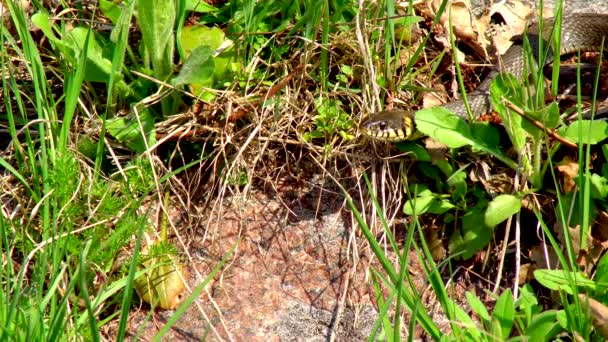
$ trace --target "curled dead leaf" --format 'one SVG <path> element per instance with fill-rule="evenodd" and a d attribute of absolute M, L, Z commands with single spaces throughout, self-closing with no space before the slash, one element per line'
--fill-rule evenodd
<path fill-rule="evenodd" d="M 602 336 L 606 339 L 608 339 L 608 306 L 594 299 L 583 294 L 578 295 L 580 301 L 582 305 L 588 305 L 589 311 L 593 320 L 593 325 Z"/>
<path fill-rule="evenodd" d="M 146 234 L 145 239 L 146 243 L 142 249 L 141 255 L 144 261 L 141 266 L 142 269 L 147 269 L 148 271 L 135 279 L 134 284 L 135 289 L 140 297 L 146 302 L 157 308 L 165 310 L 173 310 L 183 301 L 182 294 L 186 288 L 185 280 L 188 275 L 178 257 L 166 251 L 168 248 L 162 246 L 164 243 L 154 243 Z M 166 250 L 162 254 L 150 251 L 155 249 L 158 250 Z"/>
<path fill-rule="evenodd" d="M 565 193 L 570 193 L 575 189 L 576 185 L 574 178 L 579 175 L 579 166 L 578 162 L 572 161 L 569 157 L 565 157 L 557 166 L 557 170 L 561 176 L 562 191 Z"/>
<path fill-rule="evenodd" d="M 183 265 L 179 264 L 175 256 L 167 255 L 151 258 L 147 264 L 153 269 L 149 272 L 139 277 L 135 281 L 134 286 L 139 296 L 146 302 L 160 309 L 169 310 L 175 309 L 182 301 L 182 294 L 185 289 L 184 279 L 186 275 Z"/>
<path fill-rule="evenodd" d="M 510 1 L 509 4 L 502 2 L 494 3 L 489 10 L 489 17 L 496 16 L 500 16 L 504 24 L 500 25 L 495 24 L 491 25 L 491 31 L 494 33 L 492 39 L 497 52 L 501 55 L 505 53 L 508 48 L 512 45 L 512 37 L 523 34 L 525 30 L 529 20 L 533 15 L 532 9 L 529 3 L 526 2 Z"/>

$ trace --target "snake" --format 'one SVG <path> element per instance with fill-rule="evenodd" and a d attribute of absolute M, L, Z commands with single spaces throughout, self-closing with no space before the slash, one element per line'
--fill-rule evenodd
<path fill-rule="evenodd" d="M 573 53 L 578 51 L 582 52 L 601 51 L 603 45 L 608 52 L 608 14 L 586 13 L 564 15 L 561 24 L 560 46 L 558 56 Z M 490 99 L 490 87 L 494 79 L 504 72 L 512 74 L 516 79 L 521 79 L 525 76 L 525 70 L 531 69 L 525 67 L 527 50 L 524 49 L 524 34 L 512 38 L 513 44 L 498 60 L 491 71 L 475 90 L 466 94 L 473 120 L 484 114 L 491 113 L 493 109 Z M 395 109 L 370 114 L 362 123 L 361 127 L 364 134 L 373 140 L 389 142 L 395 142 L 418 139 L 421 135 L 415 129 L 415 112 Z M 550 45 L 552 31 L 555 25 L 556 18 L 544 19 L 541 26 L 538 22 L 529 25 L 525 36 L 528 40 L 531 52 L 537 64 L 540 59 L 538 48 L 541 38 L 547 50 L 543 66 L 551 63 L 555 54 Z M 464 100 L 457 100 L 441 105 L 453 114 L 466 120 L 470 119 Z"/>

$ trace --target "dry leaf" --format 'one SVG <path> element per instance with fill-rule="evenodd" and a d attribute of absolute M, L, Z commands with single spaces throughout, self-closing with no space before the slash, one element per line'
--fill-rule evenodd
<path fill-rule="evenodd" d="M 533 15 L 532 8 L 530 7 L 530 3 L 526 3 L 514 1 L 507 2 L 499 2 L 492 5 L 489 10 L 489 16 L 492 17 L 498 15 L 504 20 L 504 25 L 491 25 L 491 30 L 495 33 L 492 38 L 494 46 L 499 55 L 503 55 L 512 44 L 511 38 L 517 35 L 523 34 L 530 19 Z"/>
<path fill-rule="evenodd" d="M 423 94 L 422 103 L 423 108 L 428 108 L 441 105 L 446 102 L 447 94 L 443 85 L 439 83 L 433 87 L 435 91 L 431 92 L 426 92 Z"/>
<path fill-rule="evenodd" d="M 446 145 L 439 142 L 430 138 L 424 139 L 425 148 L 429 153 L 431 157 L 431 161 L 435 164 L 438 160 L 446 160 L 447 158 L 448 147 Z"/>
<path fill-rule="evenodd" d="M 536 268 L 535 268 L 533 264 L 529 263 L 524 263 L 526 264 L 521 264 L 519 273 L 518 282 L 519 284 L 523 284 L 528 282 L 533 279 L 534 279 L 533 273 Z"/>
<path fill-rule="evenodd" d="M 530 249 L 529 256 L 530 260 L 534 262 L 536 269 L 557 269 L 561 268 L 560 263 L 559 265 L 559 260 L 555 252 L 551 249 L 547 249 L 545 254 L 545 249 L 540 246 L 535 246 Z"/>
<path fill-rule="evenodd" d="M 133 284 L 140 297 L 146 302 L 160 309 L 171 310 L 176 308 L 182 302 L 182 294 L 185 289 L 184 278 L 186 275 L 183 265 L 178 262 L 177 257 L 168 254 L 151 258 L 145 264 L 146 267 L 154 267 L 151 271 L 137 278 Z"/>
<path fill-rule="evenodd" d="M 594 238 L 590 232 L 587 239 L 587 247 L 581 250 L 577 256 L 577 263 L 581 266 L 582 270 L 588 273 L 596 266 L 600 259 L 608 248 L 608 241 L 602 241 Z"/>
<path fill-rule="evenodd" d="M 145 260 L 142 264 L 142 269 L 152 269 L 134 280 L 134 286 L 139 296 L 146 302 L 157 308 L 168 310 L 175 309 L 182 301 L 182 294 L 186 287 L 184 280 L 188 275 L 177 256 L 167 253 L 156 256 L 149 256 L 150 250 L 156 243 L 148 234 L 144 234 L 144 242 L 141 253 L 141 257 Z"/>
<path fill-rule="evenodd" d="M 445 259 L 447 252 L 443 245 L 443 243 L 440 237 L 441 229 L 434 228 L 426 230 L 425 237 L 428 246 L 434 261 L 438 262 Z"/>
<path fill-rule="evenodd" d="M 574 179 L 579 173 L 579 166 L 578 162 L 573 162 L 570 157 L 566 157 L 557 165 L 557 170 L 560 174 L 562 176 L 561 180 L 562 186 L 562 191 L 565 193 L 570 193 L 575 189 L 576 185 Z"/>
<path fill-rule="evenodd" d="M 485 15 L 477 18 L 473 15 L 468 1 L 456 0 L 451 2 L 440 18 L 440 23 L 444 27 L 446 34 L 444 38 L 446 47 L 450 47 L 449 38 L 450 32 L 453 32 L 454 36 L 459 39 L 466 42 L 472 48 L 483 58 L 487 58 L 487 47 L 490 46 L 490 41 L 487 40 L 485 34 L 488 30 L 490 17 Z M 442 2 L 441 0 L 433 0 L 431 3 L 431 9 L 435 14 Z M 464 55 L 460 55 L 459 51 L 455 51 L 458 55 L 459 61 L 464 62 Z"/>
<path fill-rule="evenodd" d="M 590 313 L 593 318 L 593 325 L 602 336 L 606 339 L 608 339 L 608 306 L 598 301 L 583 294 L 578 294 L 579 299 L 583 305 L 588 304 L 589 309 Z"/>

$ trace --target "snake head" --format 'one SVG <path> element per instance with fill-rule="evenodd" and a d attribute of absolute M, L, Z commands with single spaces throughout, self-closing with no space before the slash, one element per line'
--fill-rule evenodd
<path fill-rule="evenodd" d="M 396 142 L 416 139 L 417 137 L 414 120 L 413 113 L 408 111 L 396 110 L 389 110 L 371 114 L 362 124 L 363 133 L 370 138 L 374 140 L 392 142 Z"/>

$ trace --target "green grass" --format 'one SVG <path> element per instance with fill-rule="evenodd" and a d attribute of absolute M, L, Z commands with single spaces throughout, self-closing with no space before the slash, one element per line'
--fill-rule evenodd
<path fill-rule="evenodd" d="M 5 109 L 0 115 L 4 145 L 0 160 L 3 193 L 0 238 L 3 266 L 0 272 L 0 340 L 102 340 L 113 324 L 112 339 L 121 340 L 143 332 L 127 330 L 129 315 L 143 305 L 149 321 L 162 300 L 142 305 L 134 291 L 160 271 L 176 269 L 188 261 L 184 231 L 168 230 L 171 209 L 201 194 L 183 184 L 205 184 L 204 206 L 220 205 L 230 193 L 246 194 L 261 179 L 276 179 L 289 165 L 312 160 L 342 189 L 358 229 L 376 258 L 369 272 L 379 316 L 369 339 L 391 340 L 412 339 L 418 327 L 432 340 L 539 340 L 564 334 L 586 340 L 602 340 L 601 332 L 592 325 L 585 297 L 606 304 L 607 258 L 597 233 L 608 206 L 608 150 L 602 143 L 607 134 L 601 123 L 582 118 L 570 123 L 562 119 L 556 102 L 546 103 L 543 90 L 528 94 L 528 87 L 544 88 L 541 70 L 532 82 L 501 78 L 492 85 L 492 98 L 502 119 L 514 114 L 501 102 L 505 99 L 579 146 L 576 151 L 568 150 L 517 115 L 518 124 L 503 131 L 495 125 L 466 122 L 436 108 L 417 112 L 419 130 L 449 146 L 441 156 L 429 153 L 422 142 L 405 142 L 386 148 L 406 154 L 399 162 L 385 162 L 357 134 L 357 125 L 365 115 L 392 103 L 403 107 L 421 104 L 421 97 L 445 75 L 449 50 L 438 51 L 429 31 L 440 21 L 425 22 L 416 8 L 400 9 L 391 0 L 359 8 L 355 1 L 235 1 L 215 6 L 200 6 L 193 16 L 191 1 L 132 1 L 119 4 L 103 1 L 93 10 L 73 5 L 62 18 L 35 2 L 31 17 L 8 1 L 11 25 L 2 27 L 0 58 L 3 66 L 2 93 Z M 560 268 L 535 270 L 535 283 L 521 283 L 491 269 L 507 267 L 509 275 L 521 272 L 521 255 L 533 250 L 521 244 L 521 235 L 538 228 L 538 245 Z M 154 338 L 159 341 L 195 301 L 233 253 L 235 246 L 202 278 Z M 437 308 L 430 307 L 409 271 L 411 262 L 419 262 Z M 475 288 L 471 282 L 464 294 L 456 295 L 464 268 L 491 279 L 485 287 Z M 567 177 L 555 171 L 562 165 L 577 169 L 572 176 L 573 192 L 562 186 Z M 455 64 L 460 93 L 466 93 L 466 71 Z M 578 70 L 576 110 L 581 113 L 583 84 Z M 360 183 L 356 202 L 345 187 L 354 180 Z M 431 241 L 438 241 L 447 254 L 438 259 Z M 395 228 L 394 217 L 407 219 L 402 232 Z M 222 336 L 210 325 L 206 330 L 217 338 Z M 146 244 L 148 236 L 159 236 L 153 245 Z M 502 185 L 493 189 L 490 182 L 499 179 Z M 556 62 L 552 79 L 560 77 Z M 599 89 L 599 68 L 593 89 Z M 438 314 L 450 324 L 439 325 Z M 438 12 L 449 11 L 445 1 Z M 198 20 L 198 28 L 184 24 Z M 556 81 L 550 92 L 559 94 Z M 457 37 L 446 37 L 454 47 Z M 516 252 L 505 256 L 508 246 Z"/>

